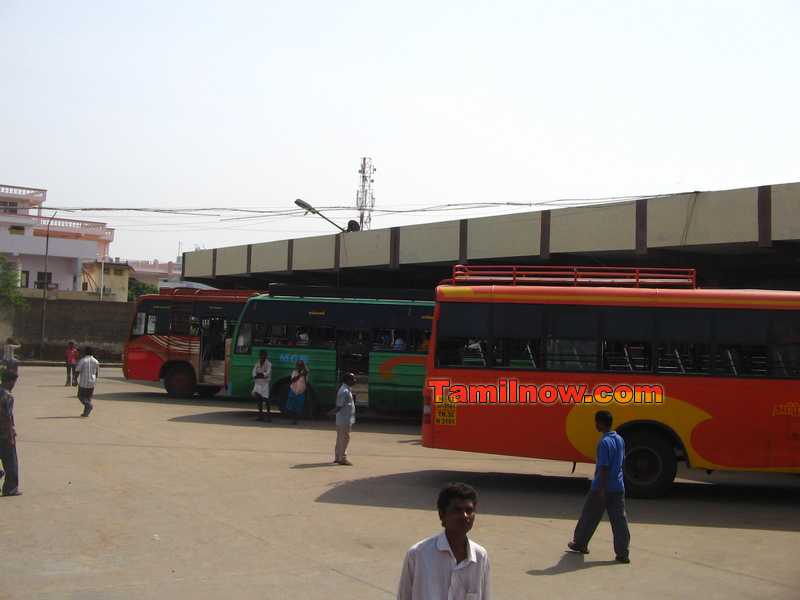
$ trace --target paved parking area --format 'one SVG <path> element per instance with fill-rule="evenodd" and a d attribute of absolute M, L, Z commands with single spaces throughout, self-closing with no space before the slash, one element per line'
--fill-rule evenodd
<path fill-rule="evenodd" d="M 248 406 L 222 399 L 189 402 L 168 400 L 157 387 L 125 382 L 118 370 L 103 370 L 92 417 L 79 419 L 81 408 L 72 388 L 64 388 L 62 369 L 23 366 L 16 396 L 23 497 L 0 499 L 0 598 L 83 599 L 203 598 L 358 599 L 393 598 L 405 549 L 440 528 L 433 504 L 439 487 L 450 480 L 463 480 L 478 487 L 481 497 L 473 538 L 490 551 L 495 599 L 560 598 L 800 598 L 800 477 L 727 478 L 723 485 L 682 479 L 670 497 L 655 501 L 629 500 L 632 537 L 631 565 L 614 564 L 609 523 L 602 523 L 587 557 L 562 553 L 581 508 L 591 467 L 583 465 L 571 476 L 571 464 L 430 450 L 419 446 L 418 427 L 411 423 L 367 421 L 356 425 L 351 446 L 353 468 L 329 465 L 335 436 L 331 422 L 262 424 Z"/>

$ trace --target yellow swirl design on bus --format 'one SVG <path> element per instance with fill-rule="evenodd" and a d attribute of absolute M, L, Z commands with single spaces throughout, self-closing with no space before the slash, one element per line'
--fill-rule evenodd
<path fill-rule="evenodd" d="M 678 436 L 686 449 L 690 463 L 693 467 L 710 468 L 720 468 L 697 453 L 691 445 L 691 436 L 694 429 L 701 423 L 712 418 L 710 414 L 682 400 L 664 395 L 664 403 L 647 405 L 639 404 L 622 405 L 612 402 L 604 405 L 592 404 L 576 404 L 570 411 L 566 420 L 566 435 L 573 447 L 590 460 L 594 462 L 598 435 L 594 423 L 594 414 L 599 410 L 607 410 L 612 414 L 614 421 L 614 428 L 619 429 L 626 423 L 637 421 L 649 421 L 662 424 L 672 429 Z"/>

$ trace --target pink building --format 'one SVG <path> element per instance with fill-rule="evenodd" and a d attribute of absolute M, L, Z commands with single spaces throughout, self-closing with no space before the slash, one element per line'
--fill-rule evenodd
<path fill-rule="evenodd" d="M 0 184 L 0 255 L 17 265 L 20 275 L 20 288 L 41 288 L 46 280 L 49 284 L 50 289 L 81 290 L 83 262 L 107 260 L 110 243 L 114 240 L 114 230 L 103 223 L 42 215 L 42 206 L 46 199 L 46 190 L 5 185 Z M 45 270 L 45 251 L 49 226 L 49 248 L 47 254 L 47 269 Z"/>

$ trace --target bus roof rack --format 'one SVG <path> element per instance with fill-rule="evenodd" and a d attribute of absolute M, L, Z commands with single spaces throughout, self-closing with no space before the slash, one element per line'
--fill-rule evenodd
<path fill-rule="evenodd" d="M 452 279 L 444 282 L 453 285 L 459 285 L 568 286 L 675 288 L 696 288 L 696 269 L 607 267 L 507 265 L 454 265 Z"/>
<path fill-rule="evenodd" d="M 205 297 L 247 297 L 263 293 L 258 291 L 250 290 L 214 289 L 200 289 L 188 287 L 178 287 L 174 288 L 163 288 L 159 290 L 159 295 L 166 296 L 182 296 Z"/>

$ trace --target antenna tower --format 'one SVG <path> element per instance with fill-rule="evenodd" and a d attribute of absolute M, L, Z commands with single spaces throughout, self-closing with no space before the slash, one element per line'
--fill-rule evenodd
<path fill-rule="evenodd" d="M 360 230 L 369 230 L 371 223 L 371 218 L 375 203 L 373 188 L 375 168 L 370 157 L 362 157 L 359 170 L 360 180 L 360 185 L 356 197 L 356 207 L 359 212 L 359 222 Z"/>

